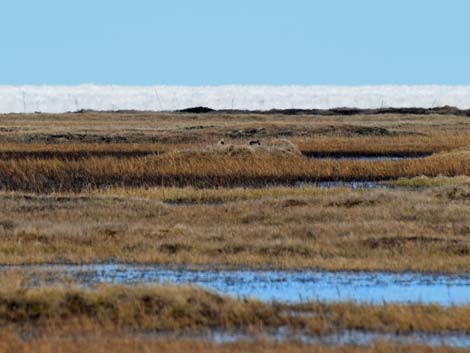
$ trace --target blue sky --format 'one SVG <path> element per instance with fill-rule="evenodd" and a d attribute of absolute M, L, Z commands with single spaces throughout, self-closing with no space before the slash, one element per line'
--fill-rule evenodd
<path fill-rule="evenodd" d="M 0 3 L 0 84 L 56 84 L 72 85 L 84 83 L 138 85 L 167 84 L 172 85 L 285 84 L 371 85 L 382 84 L 470 84 L 470 48 L 468 44 L 470 0 L 259 0 L 55 0 L 11 0 Z"/>

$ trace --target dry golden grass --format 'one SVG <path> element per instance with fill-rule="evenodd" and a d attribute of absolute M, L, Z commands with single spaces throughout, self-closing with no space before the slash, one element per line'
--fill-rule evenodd
<path fill-rule="evenodd" d="M 455 272 L 466 272 L 470 266 L 470 195 L 468 183 L 420 190 L 362 190 L 276 187 L 257 189 L 233 189 L 151 188 L 95 190 L 78 194 L 61 194 L 41 195 L 12 192 L 0 194 L 0 263 L 9 264 L 56 262 L 91 262 L 114 261 L 164 264 L 292 268 L 319 268 L 331 270 L 369 270 Z"/>
<path fill-rule="evenodd" d="M 408 305 L 402 304 L 364 305 L 351 303 L 329 304 L 315 302 L 295 305 L 273 303 L 269 304 L 247 299 L 237 300 L 190 287 L 173 287 L 143 286 L 139 287 L 101 286 L 91 290 L 66 287 L 42 287 L 30 289 L 8 285 L 0 290 L 0 323 L 2 327 L 24 328 L 32 333 L 78 331 L 92 332 L 98 330 L 113 332 L 207 332 L 207 330 L 238 331 L 253 333 L 262 333 L 267 329 L 286 328 L 295 332 L 321 335 L 348 330 L 372 331 L 386 333 L 409 333 L 424 332 L 428 333 L 451 332 L 470 333 L 470 306 L 443 307 L 430 305 Z"/>
<path fill-rule="evenodd" d="M 39 192 L 64 191 L 78 191 L 88 188 L 98 188 L 114 186 L 185 186 L 208 187 L 261 186 L 272 184 L 290 184 L 298 182 L 333 181 L 363 180 L 370 181 L 387 180 L 407 177 L 424 176 L 432 177 L 441 176 L 451 177 L 455 176 L 470 175 L 470 150 L 461 150 L 438 154 L 426 158 L 409 160 L 393 161 L 330 160 L 314 160 L 290 154 L 260 152 L 245 150 L 236 150 L 236 152 L 226 151 L 191 151 L 167 153 L 160 156 L 136 158 L 90 158 L 66 161 L 57 159 L 28 159 L 0 161 L 0 183 L 3 190 L 17 190 Z"/>
<path fill-rule="evenodd" d="M 434 177 L 418 176 L 420 177 L 406 178 L 401 178 L 396 180 L 385 182 L 386 185 L 394 186 L 399 187 L 409 187 L 413 188 L 424 187 L 429 187 L 448 186 L 457 185 L 470 184 L 470 177 L 466 176 L 452 177 L 446 177 L 442 176 Z"/>
<path fill-rule="evenodd" d="M 469 175 L 469 152 L 457 152 L 470 144 L 470 122 L 466 117 L 425 115 L 333 116 L 233 115 L 220 113 L 207 115 L 140 113 L 104 113 L 86 112 L 82 114 L 59 114 L 2 115 L 0 122 L 0 180 L 3 189 L 42 192 L 76 190 L 92 187 L 127 186 L 180 186 L 189 185 L 203 187 L 243 185 L 247 186 L 322 180 L 383 180 L 424 175 L 429 177 L 440 176 Z M 369 162 L 363 161 L 312 160 L 296 154 L 300 150 L 306 154 L 329 155 L 380 155 L 434 153 L 449 152 L 418 160 Z M 249 140 L 260 140 L 261 148 L 202 148 L 215 145 L 222 137 L 228 145 L 246 145 Z M 293 153 L 285 153 L 272 145 L 283 139 L 294 141 Z M 154 155 L 162 152 L 171 152 L 158 156 Z"/>
<path fill-rule="evenodd" d="M 80 143 L 136 143 L 140 144 L 155 143 L 214 143 L 223 138 L 233 141 L 252 139 L 287 138 L 299 140 L 310 151 L 313 147 L 331 151 L 337 143 L 339 150 L 350 142 L 351 148 L 360 150 L 374 144 L 379 150 L 383 150 L 385 145 L 387 150 L 402 149 L 399 145 L 408 145 L 407 149 L 412 148 L 433 152 L 458 148 L 469 141 L 470 131 L 469 119 L 465 117 L 434 115 L 383 115 L 327 116 L 302 115 L 290 116 L 281 115 L 231 114 L 215 114 L 205 115 L 154 113 L 103 113 L 89 112 L 81 114 L 55 114 L 0 115 L 0 143 L 57 143 L 61 144 Z"/>
<path fill-rule="evenodd" d="M 282 343 L 270 343 L 263 338 L 263 333 L 278 328 L 287 329 L 291 334 L 322 335 L 350 330 L 370 331 L 395 334 L 455 332 L 470 333 L 469 315 L 470 307 L 456 307 L 444 308 L 436 306 L 404 305 L 381 305 L 329 304 L 313 303 L 298 305 L 268 304 L 247 300 L 240 301 L 187 287 L 136 287 L 102 286 L 92 290 L 88 290 L 66 287 L 47 287 L 28 289 L 13 285 L 23 280 L 17 273 L 8 273 L 1 278 L 0 301 L 0 352 L 89 352 L 126 352 L 130 350 L 156 352 L 180 349 L 201 352 L 243 352 L 247 350 L 263 352 L 427 352 L 459 352 L 455 349 L 376 343 L 367 348 L 351 347 L 325 347 L 317 345 L 308 345 L 286 341 Z M 210 341 L 212 330 L 219 332 L 243 332 L 260 339 L 250 343 L 215 344 Z M 195 340 L 176 338 L 181 334 L 190 337 L 194 334 Z M 204 339 L 206 334 L 209 340 Z"/>
<path fill-rule="evenodd" d="M 465 132 L 462 133 L 442 131 L 438 133 L 416 134 L 392 136 L 370 136 L 338 137 L 332 137 L 320 136 L 316 138 L 296 138 L 292 141 L 306 154 L 331 155 L 341 155 L 345 156 L 350 155 L 366 155 L 370 154 L 411 156 L 422 154 L 429 154 L 443 152 L 470 146 L 470 135 Z"/>
<path fill-rule="evenodd" d="M 358 116 L 267 115 L 119 113 L 86 112 L 81 114 L 0 115 L 0 189 L 17 192 L 0 194 L 0 263 L 126 261 L 147 263 L 291 268 L 302 267 L 318 267 L 326 269 L 413 270 L 460 272 L 469 269 L 469 210 L 465 181 L 470 175 L 470 151 L 465 147 L 470 141 L 470 121 L 467 117 L 403 115 Z M 329 191 L 306 187 L 294 189 L 266 186 L 279 183 L 292 184 L 301 181 L 337 180 L 396 180 L 396 186 L 442 185 L 438 191 L 415 191 L 387 190 L 361 192 L 336 189 Z M 401 161 L 315 160 L 300 156 L 295 146 L 279 148 L 279 140 L 292 140 L 302 152 L 342 154 L 348 153 L 393 154 L 436 153 L 428 158 Z M 209 205 L 172 206 L 161 202 L 220 203 Z M 260 140 L 261 147 L 247 147 L 249 140 Z M 222 137 L 225 141 L 224 148 L 216 145 Z M 250 186 L 249 191 L 236 186 Z"/>
<path fill-rule="evenodd" d="M 193 147 L 193 145 L 173 145 L 171 146 L 163 144 L 137 144 L 97 143 L 73 143 L 33 144 L 18 144 L 6 143 L 0 145 L 0 160 L 35 159 L 79 159 L 93 157 L 114 157 L 121 158 L 140 157 L 148 155 L 154 155 L 177 149 L 187 149 Z"/>
<path fill-rule="evenodd" d="M 470 120 L 464 117 L 403 115 L 355 116 L 210 115 L 88 112 L 80 114 L 0 115 L 0 211 L 0 264 L 10 264 L 119 261 L 171 265 L 225 267 L 316 268 L 331 270 L 363 270 L 467 272 L 470 267 L 470 149 Z M 0 279 L 0 352 L 157 352 L 175 351 L 214 352 L 372 352 L 458 352 L 451 349 L 378 344 L 368 348 L 307 346 L 298 344 L 258 342 L 215 345 L 207 342 L 176 341 L 172 339 L 152 340 L 136 335 L 137 331 L 237 329 L 255 332 L 283 326 L 317 334 L 352 329 L 385 332 L 469 332 L 470 308 L 411 305 L 370 305 L 309 303 L 295 306 L 234 300 L 191 288 L 161 287 L 101 287 L 93 291 L 76 288 L 70 278 L 52 278 L 63 287 L 27 289 L 22 273 L 4 273 Z M 425 189 L 363 190 L 273 187 L 268 184 L 324 180 L 394 180 L 395 185 L 429 187 Z M 315 155 L 410 155 L 434 153 L 428 158 L 401 161 L 313 160 L 302 156 L 298 152 Z M 248 147 L 249 140 L 260 140 L 261 147 Z M 36 273 L 37 281 L 51 281 Z M 288 146 L 282 140 L 289 139 L 295 146 Z M 223 147 L 216 145 L 220 139 L 226 140 Z"/>

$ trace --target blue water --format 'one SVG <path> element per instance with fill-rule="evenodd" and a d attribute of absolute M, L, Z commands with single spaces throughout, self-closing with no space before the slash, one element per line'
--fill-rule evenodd
<path fill-rule="evenodd" d="M 306 344 L 311 344 L 332 346 L 343 345 L 350 345 L 367 347 L 376 342 L 383 342 L 407 345 L 424 345 L 434 347 L 439 347 L 470 348 L 470 334 L 462 333 L 450 333 L 438 334 L 422 333 L 402 334 L 386 333 L 366 331 L 341 331 L 334 333 L 323 335 L 315 335 L 298 333 L 292 332 L 287 329 L 281 328 L 272 332 L 265 332 L 260 335 L 252 335 L 243 333 L 215 332 L 206 337 L 193 337 L 196 339 L 204 339 L 219 343 L 246 342 L 255 341 L 261 339 L 273 342 L 283 342 L 287 341 L 294 342 L 300 342 Z"/>
<path fill-rule="evenodd" d="M 410 160 L 421 159 L 429 155 L 424 155 L 422 156 L 411 157 L 395 156 L 368 156 L 350 157 L 346 156 L 334 157 L 330 156 L 320 157 L 309 157 L 312 159 L 319 160 L 323 160 L 327 159 L 336 160 L 359 161 L 366 161 L 370 162 L 379 161 L 393 161 Z"/>
<path fill-rule="evenodd" d="M 311 334 L 299 331 L 293 331 L 285 327 L 256 333 L 251 333 L 240 331 L 211 330 L 210 332 L 182 332 L 184 333 L 150 331 L 142 333 L 136 335 L 149 340 L 169 339 L 168 338 L 181 340 L 182 339 L 196 341 L 206 341 L 218 344 L 242 342 L 255 342 L 260 340 L 272 342 L 299 342 L 304 344 L 308 344 L 332 346 L 359 346 L 366 347 L 370 346 L 376 342 L 383 342 L 406 345 L 424 345 L 432 347 L 439 347 L 470 348 L 470 334 L 466 333 L 447 332 L 439 334 L 419 332 L 407 334 L 395 333 L 388 333 L 368 331 L 348 330 L 320 335 Z"/>
<path fill-rule="evenodd" d="M 375 304 L 388 303 L 410 303 L 437 304 L 445 306 L 470 304 L 470 273 L 458 275 L 428 274 L 410 272 L 404 273 L 370 272 L 287 271 L 227 270 L 201 270 L 175 269 L 158 266 L 115 264 L 97 264 L 95 265 L 52 265 L 5 267 L 3 269 L 19 268 L 25 271 L 29 270 L 68 274 L 80 284 L 88 286 L 101 283 L 116 284 L 156 284 L 193 285 L 238 298 L 252 298 L 267 302 L 272 301 L 295 303 L 316 300 L 328 302 L 339 302 L 350 301 Z"/>
<path fill-rule="evenodd" d="M 391 188 L 386 184 L 373 181 L 321 181 L 323 182 L 311 183 L 305 183 L 301 185 L 315 186 L 321 188 L 339 188 L 362 189 L 386 188 Z"/>
<path fill-rule="evenodd" d="M 331 155 L 312 155 L 306 152 L 305 156 L 311 159 L 316 160 L 323 160 L 327 159 L 332 160 L 338 160 L 361 161 L 373 162 L 376 161 L 390 161 L 413 160 L 420 159 L 431 156 L 433 153 L 420 153 L 413 155 L 404 155 L 399 153 L 395 155 L 373 154 L 353 155 L 349 155 L 345 153 L 338 152 Z"/>

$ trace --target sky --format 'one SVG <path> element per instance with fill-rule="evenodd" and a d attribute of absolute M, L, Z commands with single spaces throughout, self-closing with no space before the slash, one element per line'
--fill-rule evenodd
<path fill-rule="evenodd" d="M 209 0 L 9 0 L 0 3 L 0 85 L 46 84 L 51 85 L 74 85 L 86 83 L 128 85 L 186 85 L 193 86 L 235 84 L 295 85 L 346 85 L 415 84 L 470 85 L 470 48 L 468 44 L 470 1 L 466 0 Z"/>

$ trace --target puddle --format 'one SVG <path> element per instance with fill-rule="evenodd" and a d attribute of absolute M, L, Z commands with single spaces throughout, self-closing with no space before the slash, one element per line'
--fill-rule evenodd
<path fill-rule="evenodd" d="M 43 271 L 53 274 L 67 274 L 85 287 L 100 283 L 119 284 L 156 284 L 193 285 L 238 298 L 252 298 L 267 302 L 272 301 L 295 303 L 315 300 L 329 302 L 353 301 L 359 303 L 381 304 L 386 303 L 408 303 L 437 304 L 445 306 L 470 304 L 470 274 L 460 275 L 425 274 L 420 273 L 352 272 L 302 271 L 214 270 L 193 270 L 168 268 L 159 266 L 114 264 L 99 264 L 95 265 L 49 265 L 27 266 L 4 266 L 0 270 L 19 269 L 26 271 Z"/>
<path fill-rule="evenodd" d="M 361 189 L 384 188 L 393 188 L 386 183 L 382 181 L 375 181 L 355 180 L 350 181 L 301 181 L 286 185 L 293 188 L 306 187 L 329 188 L 340 188 Z M 287 186 L 284 184 L 273 184 L 266 184 L 265 187 L 275 187 L 281 185 Z"/>
<path fill-rule="evenodd" d="M 220 201 L 214 202 L 216 201 L 163 201 L 163 204 L 169 206 L 184 206 L 188 207 L 195 206 L 219 206 L 224 205 L 224 202 Z"/>
<path fill-rule="evenodd" d="M 408 154 L 378 154 L 372 153 L 368 154 L 348 153 L 332 153 L 312 152 L 310 153 L 304 153 L 304 157 L 305 156 L 311 159 L 317 159 L 319 160 L 324 159 L 345 160 L 368 161 L 372 162 L 377 161 L 397 161 L 406 160 L 419 159 L 431 156 L 431 154 L 416 153 Z"/>
<path fill-rule="evenodd" d="M 382 342 L 409 345 L 424 345 L 434 347 L 441 347 L 470 348 L 470 334 L 458 333 L 432 334 L 424 333 L 402 334 L 396 334 L 362 331 L 345 331 L 322 335 L 313 335 L 289 332 L 291 331 L 282 329 L 272 333 L 266 333 L 256 336 L 244 334 L 216 333 L 212 334 L 209 338 L 214 342 L 219 343 L 225 343 L 255 341 L 261 339 L 273 342 L 299 342 L 305 344 L 310 344 L 332 346 L 350 345 L 367 347 L 377 342 Z"/>
<path fill-rule="evenodd" d="M 326 181 L 322 182 L 319 182 L 312 185 L 322 188 L 340 188 L 361 189 L 384 188 L 389 188 L 389 186 L 383 183 L 376 182 L 370 181 L 348 181 L 350 182 L 342 181 Z"/>
<path fill-rule="evenodd" d="M 227 331 L 216 329 L 204 332 L 182 332 L 160 331 L 143 331 L 121 332 L 119 337 L 150 341 L 169 340 L 183 340 L 197 342 L 209 342 L 217 345 L 231 343 L 255 343 L 259 341 L 275 343 L 296 343 L 320 346 L 353 346 L 368 347 L 378 342 L 403 345 L 418 345 L 432 347 L 470 348 L 470 334 L 449 332 L 434 334 L 419 332 L 407 334 L 388 333 L 356 330 L 340 331 L 321 335 L 311 334 L 300 331 L 293 331 L 285 326 L 281 328 L 254 333 L 250 333 L 242 331 Z M 90 335 L 78 336 L 61 335 L 57 336 L 48 336 L 48 341 L 73 341 L 90 339 Z M 29 334 L 21 336 L 24 341 L 30 341 L 33 336 Z"/>
<path fill-rule="evenodd" d="M 332 159 L 339 160 L 349 160 L 354 161 L 352 160 L 361 161 L 371 161 L 369 162 L 378 161 L 397 161 L 406 160 L 419 159 L 424 157 L 412 157 L 390 156 L 362 156 L 360 157 L 336 157 Z M 317 159 L 331 159 L 331 157 L 326 157 L 324 158 L 314 158 Z"/>
<path fill-rule="evenodd" d="M 280 329 L 254 334 L 239 332 L 226 332 L 217 330 L 207 333 L 186 333 L 180 334 L 151 332 L 139 335 L 148 339 L 154 339 L 171 338 L 180 340 L 183 339 L 197 341 L 206 341 L 218 344 L 245 342 L 255 342 L 260 340 L 272 342 L 293 342 L 306 344 L 330 346 L 359 346 L 366 347 L 370 346 L 376 342 L 382 342 L 407 345 L 424 345 L 434 347 L 470 348 L 470 334 L 462 333 L 447 333 L 435 334 L 423 333 L 401 334 L 361 331 L 354 330 L 350 331 L 343 331 L 321 335 L 314 335 L 306 333 L 294 332 L 285 328 L 278 328 Z"/>

